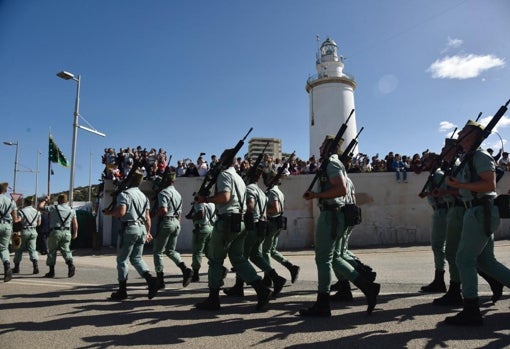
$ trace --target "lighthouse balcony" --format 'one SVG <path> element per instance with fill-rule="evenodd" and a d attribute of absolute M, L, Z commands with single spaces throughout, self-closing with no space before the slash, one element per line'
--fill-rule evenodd
<path fill-rule="evenodd" d="M 356 87 L 356 82 L 354 76 L 343 73 L 340 76 L 336 75 L 330 75 L 326 72 L 321 72 L 321 73 L 310 76 L 307 80 L 306 88 L 308 92 L 312 88 L 319 85 L 326 83 L 335 82 L 344 83 L 350 85 L 354 88 Z"/>

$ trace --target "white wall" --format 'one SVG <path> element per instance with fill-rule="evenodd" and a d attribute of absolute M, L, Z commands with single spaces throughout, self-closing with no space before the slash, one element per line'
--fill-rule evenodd
<path fill-rule="evenodd" d="M 385 173 L 362 173 L 349 175 L 356 187 L 358 204 L 362 207 L 363 222 L 355 228 L 350 240 L 350 245 L 354 247 L 361 247 L 406 244 L 430 244 L 430 226 L 432 210 L 425 199 L 420 199 L 418 195 L 427 179 L 428 173 L 419 174 L 408 173 L 408 183 L 395 183 L 395 173 Z M 298 175 L 284 178 L 280 189 L 284 192 L 286 199 L 286 210 L 285 215 L 288 219 L 288 229 L 280 234 L 279 249 L 304 249 L 313 247 L 313 240 L 315 221 L 319 213 L 315 202 L 308 202 L 302 198 L 302 193 L 306 190 L 313 179 L 313 175 Z M 200 187 L 203 178 L 178 178 L 174 186 L 183 195 L 183 216 L 189 211 L 194 192 Z M 178 250 L 189 251 L 191 247 L 191 235 L 192 223 L 184 218 L 181 225 L 182 229 L 178 244 Z M 103 217 L 103 245 L 111 245 L 112 223 L 111 217 Z M 496 233 L 496 238 L 510 238 L 510 219 L 501 220 L 501 224 Z M 498 192 L 505 194 L 510 187 L 510 171 L 498 182 Z M 101 204 L 105 208 L 111 201 L 111 194 L 113 187 L 111 181 L 105 181 L 105 194 Z M 142 185 L 142 190 L 150 196 L 151 188 L 151 183 L 145 181 Z"/>

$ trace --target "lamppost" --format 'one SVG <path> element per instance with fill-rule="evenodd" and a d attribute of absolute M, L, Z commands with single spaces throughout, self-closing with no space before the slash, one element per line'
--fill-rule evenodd
<path fill-rule="evenodd" d="M 65 71 L 60 71 L 62 72 L 57 73 L 57 76 L 65 80 L 73 80 L 77 82 L 77 89 L 75 103 L 74 116 L 73 129 L 72 148 L 71 163 L 70 176 L 69 199 L 69 204 L 72 206 L 74 190 L 74 181 L 75 163 L 77 136 L 78 123 L 79 111 L 80 87 L 80 75 L 76 78 L 73 74 Z"/>
<path fill-rule="evenodd" d="M 39 164 L 39 159 L 41 154 L 42 154 L 40 150 L 38 150 L 37 153 L 37 163 L 35 179 L 35 192 L 34 203 L 34 207 L 37 207 L 38 201 L 38 182 Z"/>
<path fill-rule="evenodd" d="M 18 169 L 18 151 L 19 141 L 15 142 L 8 141 L 4 141 L 3 144 L 10 146 L 11 146 L 15 145 L 16 147 L 15 155 L 14 172 L 14 173 L 13 192 L 16 193 L 16 181 Z"/>
<path fill-rule="evenodd" d="M 104 137 L 106 135 L 94 129 L 92 129 L 79 125 L 79 110 L 80 88 L 80 83 L 81 77 L 79 74 L 76 78 L 72 73 L 66 71 L 62 71 L 56 74 L 59 77 L 65 80 L 74 80 L 77 84 L 77 90 L 76 95 L 74 115 L 73 132 L 72 146 L 70 178 L 69 199 L 69 203 L 72 208 L 74 189 L 74 180 L 76 157 L 77 135 L 77 129 L 80 128 L 99 135 Z"/>

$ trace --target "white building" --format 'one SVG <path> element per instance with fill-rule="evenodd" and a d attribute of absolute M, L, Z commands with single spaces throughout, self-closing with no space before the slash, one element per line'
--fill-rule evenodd
<path fill-rule="evenodd" d="M 343 61 L 343 57 L 338 55 L 338 48 L 336 43 L 328 37 L 321 45 L 317 54 L 316 66 L 317 74 L 307 79 L 306 90 L 309 94 L 310 116 L 309 124 L 310 128 L 310 156 L 314 155 L 319 158 L 319 148 L 323 141 L 325 136 L 329 134 L 335 136 L 343 123 L 346 121 L 354 108 L 354 91 L 356 84 L 354 77 L 348 75 L 343 72 L 344 65 Z M 356 137 L 357 131 L 355 111 L 347 124 L 347 128 L 343 136 L 344 141 L 341 147 L 342 151 L 348 145 L 350 141 Z M 355 156 L 357 152 L 357 146 L 352 151 Z"/>

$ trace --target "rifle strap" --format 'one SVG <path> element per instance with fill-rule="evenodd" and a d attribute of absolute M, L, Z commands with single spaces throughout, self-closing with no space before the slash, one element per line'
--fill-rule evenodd
<path fill-rule="evenodd" d="M 58 208 L 58 205 L 54 205 L 54 207 L 56 211 L 62 226 L 63 227 L 65 227 L 65 224 L 70 216 L 71 216 L 72 212 L 73 211 L 69 212 L 69 213 L 65 219 L 63 219 L 60 212 Z"/>

